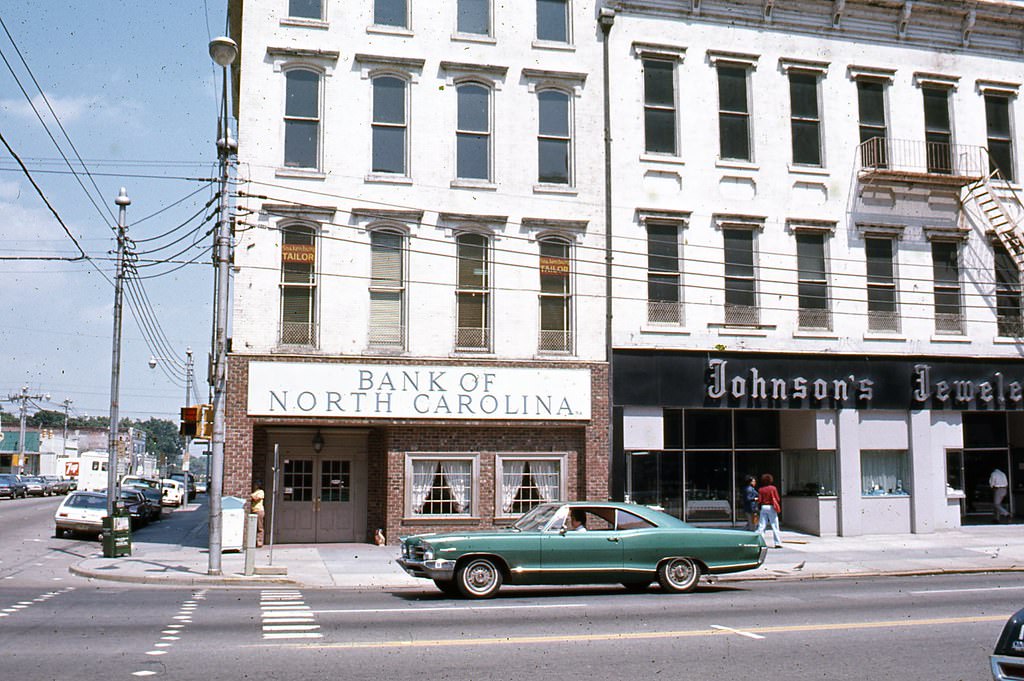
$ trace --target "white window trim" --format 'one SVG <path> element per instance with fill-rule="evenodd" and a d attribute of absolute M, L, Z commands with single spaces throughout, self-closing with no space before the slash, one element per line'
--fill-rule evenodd
<path fill-rule="evenodd" d="M 470 33 L 459 31 L 458 25 L 459 5 L 458 0 L 454 3 L 455 13 L 451 38 L 454 41 L 478 42 L 483 43 L 492 44 L 496 43 L 495 34 L 494 9 L 494 0 L 487 0 L 488 10 L 488 25 L 486 34 Z"/>
<path fill-rule="evenodd" d="M 281 153 L 280 164 L 277 169 L 277 174 L 290 173 L 296 173 L 302 176 L 311 175 L 315 177 L 324 175 L 325 149 L 324 143 L 326 79 L 329 75 L 322 66 L 305 62 L 287 62 L 274 69 L 282 74 L 282 102 L 279 137 Z M 317 150 L 316 165 L 312 167 L 294 166 L 288 166 L 284 163 L 286 151 L 286 133 L 288 117 L 286 113 L 288 92 L 288 83 L 287 74 L 293 71 L 304 71 L 316 73 L 318 81 L 317 94 L 318 98 L 317 131 Z"/>
<path fill-rule="evenodd" d="M 534 29 L 534 39 L 531 44 L 533 48 L 550 49 L 574 50 L 574 24 L 573 17 L 574 15 L 573 0 L 565 0 L 566 12 L 566 38 L 564 41 L 550 40 L 543 40 L 536 37 L 538 32 L 536 22 L 536 3 L 534 3 L 533 11 Z"/>
<path fill-rule="evenodd" d="M 723 111 L 721 103 L 718 67 L 742 68 L 745 72 L 745 92 L 747 109 L 746 114 L 747 141 L 749 158 L 726 158 L 721 156 L 721 140 L 716 158 L 718 164 L 735 164 L 756 164 L 757 160 L 755 145 L 752 75 L 757 66 L 758 56 L 735 53 L 707 51 L 709 62 L 716 71 L 715 89 L 718 135 L 721 136 L 721 118 Z"/>
<path fill-rule="evenodd" d="M 410 291 L 408 271 L 410 252 L 409 243 L 410 237 L 410 231 L 407 225 L 401 222 L 376 221 L 366 227 L 368 244 L 371 248 L 371 271 L 368 277 L 367 291 L 371 298 L 374 292 L 391 292 L 398 291 L 401 295 L 401 316 L 400 320 L 401 336 L 399 343 L 392 345 L 372 345 L 367 337 L 367 353 L 372 354 L 384 354 L 403 353 L 408 350 L 409 328 Z M 383 287 L 374 285 L 372 275 L 372 249 L 373 237 L 375 233 L 387 233 L 399 235 L 401 240 L 401 258 L 402 276 L 398 287 Z M 368 322 L 367 331 L 369 337 L 370 327 Z"/>
<path fill-rule="evenodd" d="M 495 328 L 496 317 L 494 309 L 496 304 L 494 280 L 495 269 L 494 256 L 496 240 L 493 224 L 463 223 L 453 229 L 451 236 L 453 242 L 455 267 L 454 288 L 455 295 L 452 304 L 452 319 L 454 323 L 453 344 L 453 354 L 487 355 L 494 353 L 496 335 Z M 458 344 L 459 321 L 459 293 L 479 290 L 486 295 L 485 320 L 487 335 L 484 347 L 466 347 Z M 459 238 L 466 235 L 478 235 L 484 238 L 486 245 L 486 273 L 487 287 L 480 289 L 461 289 L 459 279 Z M 439 214 L 438 223 L 447 222 L 444 214 Z"/>
<path fill-rule="evenodd" d="M 452 165 L 455 174 L 450 184 L 451 188 L 477 189 L 494 191 L 498 188 L 495 179 L 495 150 L 497 146 L 495 119 L 495 92 L 498 88 L 496 82 L 476 76 L 467 75 L 453 80 L 450 84 L 455 91 L 455 114 L 452 128 L 455 132 L 455 142 L 453 146 Z M 459 97 L 459 91 L 461 87 L 470 85 L 484 88 L 487 92 L 487 106 L 488 128 L 486 132 L 487 142 L 487 169 L 485 178 L 466 178 L 458 176 L 458 138 L 461 131 L 458 125 Z M 502 69 L 501 75 L 503 79 L 506 67 L 493 67 Z M 480 131 L 466 131 L 478 133 Z M 443 69 L 446 63 L 442 63 Z"/>
<path fill-rule="evenodd" d="M 792 89 L 792 82 L 788 77 L 793 74 L 814 76 L 815 80 L 816 102 L 816 120 L 818 128 L 818 140 L 819 164 L 798 163 L 792 158 L 793 152 L 791 138 L 791 165 L 793 169 L 827 170 L 826 138 L 827 138 L 823 113 L 823 86 L 823 80 L 827 73 L 827 64 L 821 69 L 813 69 L 795 65 L 782 66 L 783 60 L 780 60 L 780 64 L 787 76 L 787 83 Z M 792 139 L 792 122 L 797 119 L 792 110 L 792 106 L 790 103 L 790 135 Z M 802 118 L 798 120 L 808 120 Z"/>
<path fill-rule="evenodd" d="M 507 514 L 503 512 L 502 507 L 503 469 L 505 461 L 558 461 L 560 466 L 559 485 L 559 501 L 563 502 L 568 501 L 567 469 L 568 465 L 568 452 L 539 453 L 501 452 L 495 455 L 494 478 L 494 519 L 507 520 L 519 517 L 519 514 Z"/>
<path fill-rule="evenodd" d="M 536 110 L 536 121 L 534 138 L 535 142 L 534 146 L 537 162 L 536 166 L 539 176 L 539 142 L 542 136 L 540 130 L 540 102 L 539 95 L 544 92 L 555 91 L 567 96 L 568 136 L 568 183 L 559 183 L 541 182 L 538 177 L 533 187 L 534 193 L 567 193 L 576 194 L 578 190 L 576 183 L 576 136 L 575 94 L 573 90 L 554 84 L 533 89 L 531 84 L 530 92 L 535 94 Z M 523 70 L 524 77 L 527 70 Z"/>
<path fill-rule="evenodd" d="M 405 456 L 404 495 L 404 520 L 414 520 L 418 522 L 437 520 L 446 522 L 456 519 L 475 520 L 480 518 L 480 499 L 479 495 L 480 479 L 480 452 L 446 452 L 442 453 L 420 452 L 408 452 Z M 412 496 L 413 464 L 415 460 L 436 461 L 471 461 L 472 489 L 472 502 L 469 514 L 418 514 L 412 512 Z"/>
<path fill-rule="evenodd" d="M 364 182 L 388 182 L 404 184 L 411 184 L 412 180 L 411 156 L 412 140 L 411 81 L 405 72 L 381 69 L 375 71 L 369 76 L 370 86 L 369 108 L 368 115 L 370 130 L 368 137 L 369 148 L 367 157 L 371 169 L 367 173 L 364 178 Z M 404 102 L 405 113 L 404 160 L 404 173 L 391 173 L 372 170 L 373 162 L 373 130 L 377 123 L 374 118 L 374 91 L 375 83 L 378 78 L 393 78 L 403 81 L 405 85 Z"/>
<path fill-rule="evenodd" d="M 281 347 L 306 347 L 319 348 L 319 335 L 322 318 L 321 307 L 322 298 L 320 265 L 322 261 L 321 244 L 323 233 L 322 225 L 299 214 L 295 214 L 278 220 L 275 226 L 280 235 L 278 246 L 278 269 L 279 267 L 277 302 L 278 306 L 276 346 Z M 315 259 L 312 269 L 312 282 L 307 285 L 284 282 L 284 263 L 280 261 L 280 254 L 283 249 L 285 233 L 290 227 L 301 227 L 311 230 L 315 253 Z M 312 292 L 311 317 L 309 322 L 312 328 L 310 344 L 296 343 L 287 343 L 283 341 L 284 322 L 283 291 L 288 288 L 306 288 Z"/>
<path fill-rule="evenodd" d="M 385 24 L 378 24 L 373 20 L 376 13 L 376 0 L 373 1 L 370 7 L 371 23 L 367 28 L 367 33 L 378 33 L 411 36 L 413 35 L 413 31 L 411 19 L 413 0 L 405 0 L 405 21 L 404 26 L 396 26 Z"/>
<path fill-rule="evenodd" d="M 541 255 L 540 248 L 544 240 L 559 242 L 566 248 L 569 267 L 568 280 L 565 295 L 555 296 L 551 294 L 545 294 L 540 287 L 540 274 L 538 270 L 538 300 L 537 314 L 538 344 L 537 355 L 571 356 L 576 354 L 577 329 L 578 325 L 576 320 L 577 294 L 575 284 L 575 276 L 577 268 L 576 259 L 576 240 L 557 233 L 544 233 L 536 236 L 538 269 Z M 541 301 L 546 297 L 556 297 L 565 301 L 566 309 L 566 328 L 563 332 L 569 335 L 568 348 L 561 350 L 547 350 L 539 347 L 541 320 Z"/>
<path fill-rule="evenodd" d="M 287 6 L 285 15 L 280 19 L 280 25 L 307 28 L 327 29 L 329 26 L 327 13 L 329 4 L 328 0 L 320 0 L 320 18 L 296 17 L 287 14 Z"/>
<path fill-rule="evenodd" d="M 641 63 L 641 74 L 642 106 L 645 118 L 643 127 L 644 139 L 642 146 L 641 160 L 647 160 L 683 163 L 681 157 L 681 121 L 679 75 L 678 66 L 682 63 L 685 47 L 678 53 L 667 53 L 663 50 L 646 50 L 634 42 L 634 49 Z M 646 82 L 643 63 L 648 61 L 668 62 L 671 66 L 671 81 L 673 97 L 674 131 L 675 149 L 671 152 L 653 152 L 646 149 L 646 111 L 648 107 L 646 100 Z"/>

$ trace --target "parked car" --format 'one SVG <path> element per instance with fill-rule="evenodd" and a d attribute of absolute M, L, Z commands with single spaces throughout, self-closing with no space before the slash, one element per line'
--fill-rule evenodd
<path fill-rule="evenodd" d="M 141 492 L 147 503 L 145 510 L 145 523 L 161 520 L 162 516 L 162 491 L 158 488 L 153 488 L 143 483 L 137 483 L 133 482 L 122 485 L 122 490 L 135 490 Z"/>
<path fill-rule="evenodd" d="M 55 475 L 47 475 L 43 476 L 38 476 L 46 482 L 52 494 L 66 494 L 69 490 L 69 483 L 64 479 Z"/>
<path fill-rule="evenodd" d="M 763 563 L 767 549 L 762 537 L 755 532 L 694 527 L 668 514 L 639 505 L 611 502 L 543 503 L 528 512 L 507 529 L 418 535 L 402 538 L 399 564 L 412 576 L 432 579 L 444 593 L 472 598 L 494 597 L 502 584 L 571 584 L 620 583 L 632 591 L 645 590 L 656 579 L 664 592 L 681 593 L 695 589 L 702 574 L 720 574 L 755 569 Z"/>
<path fill-rule="evenodd" d="M 0 474 L 0 497 L 8 497 L 14 499 L 21 497 L 24 498 L 28 496 L 27 487 L 18 475 L 10 474 Z"/>
<path fill-rule="evenodd" d="M 102 531 L 102 519 L 107 513 L 107 499 L 106 494 L 98 492 L 75 491 L 65 497 L 56 511 L 54 516 L 55 524 L 55 536 L 59 538 L 70 532 L 79 532 L 99 535 Z"/>
<path fill-rule="evenodd" d="M 131 525 L 133 530 L 145 525 L 149 522 L 153 515 L 150 502 L 146 498 L 140 490 L 132 488 L 121 488 L 119 495 L 119 501 L 123 504 L 131 519 Z"/>
<path fill-rule="evenodd" d="M 1021 609 L 1009 618 L 998 640 L 993 653 L 990 658 L 993 678 L 997 681 L 1019 681 L 1024 680 L 1024 609 Z"/>
<path fill-rule="evenodd" d="M 44 479 L 35 476 L 22 476 L 22 481 L 26 484 L 28 496 L 48 496 L 52 493 L 51 489 Z"/>
<path fill-rule="evenodd" d="M 127 485 L 143 486 L 146 487 L 159 490 L 161 486 L 161 482 L 158 478 L 133 475 L 127 475 L 122 478 L 121 482 L 122 486 Z"/>
<path fill-rule="evenodd" d="M 181 482 L 185 486 L 187 493 L 187 500 L 190 501 L 194 500 L 197 494 L 197 490 L 195 482 L 195 477 L 190 473 L 184 472 L 186 473 L 175 473 L 170 475 L 171 479 Z"/>
<path fill-rule="evenodd" d="M 165 506 L 179 507 L 185 505 L 185 493 L 184 486 L 181 482 L 171 479 L 165 479 L 161 481 L 162 485 L 162 504 Z"/>

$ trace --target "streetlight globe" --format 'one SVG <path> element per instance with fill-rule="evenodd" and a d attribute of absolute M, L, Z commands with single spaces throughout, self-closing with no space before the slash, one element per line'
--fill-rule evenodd
<path fill-rule="evenodd" d="M 220 66 L 227 67 L 235 61 L 238 53 L 238 48 L 236 42 L 230 38 L 225 36 L 221 36 L 210 41 L 209 46 L 209 53 L 214 62 Z"/>
<path fill-rule="evenodd" d="M 152 355 L 148 361 L 148 364 L 151 369 L 155 369 L 157 365 L 157 359 L 154 357 Z"/>

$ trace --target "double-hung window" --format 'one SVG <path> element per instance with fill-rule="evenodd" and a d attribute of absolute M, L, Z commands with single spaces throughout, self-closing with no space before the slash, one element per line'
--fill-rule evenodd
<path fill-rule="evenodd" d="M 819 76 L 815 73 L 792 70 L 789 74 L 792 156 L 794 165 L 822 166 L 821 133 L 821 121 L 818 91 Z"/>
<path fill-rule="evenodd" d="M 725 277 L 725 323 L 731 325 L 739 325 L 756 326 L 759 322 L 757 302 L 757 287 L 755 261 L 755 230 L 750 228 L 723 228 Z"/>
<path fill-rule="evenodd" d="M 675 64 L 671 61 L 660 59 L 643 59 L 644 91 L 645 150 L 650 153 L 677 154 L 678 150 L 676 137 L 677 123 L 677 111 L 675 87 Z"/>
<path fill-rule="evenodd" d="M 566 240 L 555 237 L 546 237 L 539 241 L 540 260 L 539 264 L 540 282 L 539 310 L 540 324 L 539 347 L 540 352 L 572 352 L 572 304 L 570 245 Z"/>
<path fill-rule="evenodd" d="M 369 346 L 399 348 L 404 347 L 405 331 L 405 311 L 404 234 L 387 230 L 378 230 L 371 233 L 371 269 L 369 331 Z"/>
<path fill-rule="evenodd" d="M 477 83 L 465 83 L 457 87 L 457 129 L 456 133 L 457 177 L 461 179 L 491 180 L 491 92 L 489 88 Z"/>
<path fill-rule="evenodd" d="M 998 171 L 1000 179 L 1013 182 L 1015 174 L 1014 170 L 1012 137 L 1010 121 L 1010 107 L 1009 96 L 986 93 L 984 98 L 985 102 L 987 131 L 987 141 L 990 163 L 990 172 Z"/>
<path fill-rule="evenodd" d="M 749 69 L 745 66 L 724 62 L 717 65 L 719 92 L 719 112 L 720 158 L 730 160 L 753 161 L 750 138 L 750 109 L 748 93 L 748 79 Z"/>
<path fill-rule="evenodd" d="M 285 137 L 284 167 L 308 168 L 314 169 L 319 167 L 320 110 L 320 75 L 316 72 L 304 69 L 292 69 L 286 72 Z"/>
<path fill-rule="evenodd" d="M 408 88 L 405 80 L 394 76 L 381 75 L 372 79 L 373 103 L 372 134 L 372 172 L 392 174 L 404 176 L 408 174 L 407 151 L 407 92 Z"/>
<path fill-rule="evenodd" d="M 497 500 L 498 516 L 518 516 L 543 503 L 563 501 L 565 497 L 565 456 L 500 454 L 496 458 L 496 478 L 500 481 L 499 496 Z"/>
<path fill-rule="evenodd" d="M 950 89 L 946 87 L 922 86 L 924 112 L 927 172 L 938 174 L 948 174 L 952 172 L 953 165 L 952 154 L 952 136 L 950 110 Z"/>
<path fill-rule="evenodd" d="M 798 326 L 802 329 L 831 329 L 831 322 L 829 304 L 825 234 L 819 231 L 800 231 L 796 235 L 798 274 L 798 305 L 799 313 Z"/>
<path fill-rule="evenodd" d="M 892 237 L 882 236 L 867 236 L 865 240 L 865 248 L 867 279 L 868 327 L 869 331 L 896 332 L 900 330 L 897 300 L 897 291 L 895 271 L 895 242 Z"/>
<path fill-rule="evenodd" d="M 490 244 L 488 238 L 482 235 L 473 233 L 467 233 L 457 236 L 457 273 L 456 296 L 457 319 L 456 336 L 456 349 L 489 351 L 491 340 L 491 325 L 490 256 L 489 252 Z"/>
<path fill-rule="evenodd" d="M 566 43 L 570 42 L 570 31 L 569 8 L 570 0 L 536 0 L 537 40 Z"/>
<path fill-rule="evenodd" d="M 280 340 L 281 344 L 310 346 L 316 343 L 316 234 L 312 227 L 294 224 L 283 226 L 280 296 Z"/>
<path fill-rule="evenodd" d="M 322 0 L 289 0 L 288 5 L 288 16 L 292 18 L 320 20 L 322 17 Z"/>
<path fill-rule="evenodd" d="M 1021 297 L 1022 293 L 1020 271 L 1017 264 L 1004 246 L 997 241 L 993 244 L 994 266 L 994 272 L 996 285 L 996 307 L 998 335 L 1002 337 L 1011 337 L 1018 338 L 1024 335 L 1024 321 L 1022 321 Z"/>
<path fill-rule="evenodd" d="M 570 111 L 570 94 L 557 90 L 544 90 L 538 93 L 539 113 L 538 148 L 538 179 L 539 183 L 570 185 L 571 181 L 571 168 L 572 146 Z"/>
<path fill-rule="evenodd" d="M 446 454 L 442 455 L 424 454 L 408 454 L 406 460 L 406 484 L 407 514 L 412 517 L 425 516 L 476 516 L 476 501 L 478 482 L 478 456 L 471 455 Z"/>
<path fill-rule="evenodd" d="M 857 79 L 859 122 L 859 140 L 861 144 L 861 162 L 864 167 L 885 169 L 889 166 L 887 141 L 888 137 L 885 103 L 885 82 L 880 79 Z"/>
<path fill-rule="evenodd" d="M 933 241 L 931 245 L 933 268 L 934 306 L 935 328 L 937 334 L 963 334 L 963 327 L 959 255 L 959 243 L 954 241 L 940 241 Z"/>
<path fill-rule="evenodd" d="M 463 34 L 486 36 L 491 36 L 491 21 L 490 10 L 491 0 L 458 0 L 457 7 L 457 32 Z"/>
<path fill-rule="evenodd" d="M 374 0 L 374 24 L 381 26 L 388 26 L 400 28 L 408 28 L 408 11 L 407 0 Z"/>
<path fill-rule="evenodd" d="M 679 228 L 677 223 L 647 222 L 647 230 L 648 270 L 647 274 L 648 292 L 648 321 L 654 323 L 677 324 L 682 323 L 680 249 Z"/>

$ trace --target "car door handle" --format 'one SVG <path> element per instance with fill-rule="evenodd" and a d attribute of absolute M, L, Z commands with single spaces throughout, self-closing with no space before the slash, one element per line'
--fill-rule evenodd
<path fill-rule="evenodd" d="M 618 537 L 606 537 L 607 541 L 617 543 L 620 541 Z"/>

